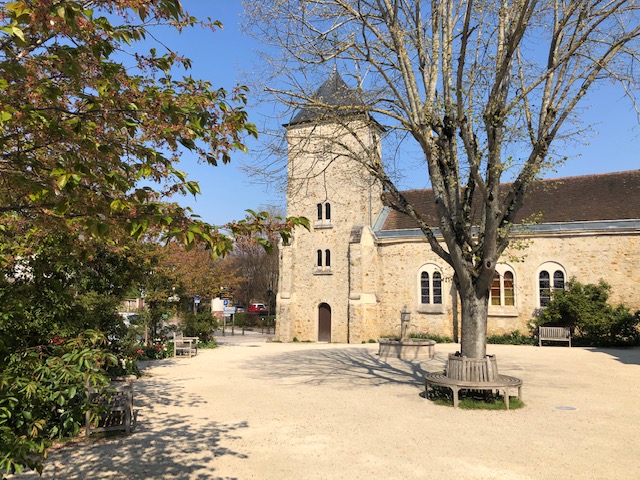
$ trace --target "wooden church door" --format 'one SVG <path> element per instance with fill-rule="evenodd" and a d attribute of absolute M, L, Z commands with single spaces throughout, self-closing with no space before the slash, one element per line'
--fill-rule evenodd
<path fill-rule="evenodd" d="M 331 309 L 329 305 L 325 303 L 319 304 L 318 329 L 318 342 L 331 342 Z"/>

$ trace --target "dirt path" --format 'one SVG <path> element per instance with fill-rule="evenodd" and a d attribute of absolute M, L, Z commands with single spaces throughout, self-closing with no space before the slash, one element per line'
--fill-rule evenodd
<path fill-rule="evenodd" d="M 448 353 L 456 350 L 458 345 L 437 345 L 435 359 L 420 363 L 378 359 L 376 345 L 279 344 L 256 337 L 225 337 L 226 345 L 215 350 L 201 351 L 198 357 L 152 363 L 135 385 L 139 424 L 133 434 L 96 441 L 82 441 L 53 452 L 44 470 L 43 479 L 391 479 L 640 479 L 640 349 L 612 350 L 554 347 L 489 346 L 489 353 L 496 353 L 500 372 L 523 378 L 525 408 L 511 412 L 467 411 L 437 406 L 421 397 L 423 372 L 440 370 Z M 38 478 L 32 473 L 13 478 Z"/>

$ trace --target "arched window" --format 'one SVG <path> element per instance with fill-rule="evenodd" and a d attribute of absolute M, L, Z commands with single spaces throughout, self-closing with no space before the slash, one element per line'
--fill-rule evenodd
<path fill-rule="evenodd" d="M 539 274 L 538 284 L 539 282 L 539 304 L 541 307 L 545 307 L 549 304 L 551 292 L 550 283 L 550 276 L 548 271 L 541 271 Z"/>
<path fill-rule="evenodd" d="M 429 272 L 421 272 L 421 304 L 427 304 L 431 303 L 430 300 L 431 296 L 430 295 L 430 291 Z"/>
<path fill-rule="evenodd" d="M 442 304 L 442 276 L 440 272 L 436 271 L 433 274 L 433 287 L 432 285 L 433 293 L 433 304 Z"/>
<path fill-rule="evenodd" d="M 513 270 L 507 264 L 499 264 L 497 265 L 490 291 L 490 305 L 497 307 L 515 307 L 516 303 L 515 292 L 515 276 Z"/>
<path fill-rule="evenodd" d="M 332 228 L 331 221 L 332 212 L 331 211 L 331 205 L 328 201 L 324 203 L 317 203 L 317 220 L 315 224 L 314 223 L 314 228 L 325 229 Z"/>
<path fill-rule="evenodd" d="M 329 249 L 323 250 L 319 248 L 316 252 L 317 256 L 316 260 L 315 273 L 318 274 L 331 274 L 331 253 Z"/>
<path fill-rule="evenodd" d="M 504 306 L 515 306 L 515 297 L 514 280 L 514 276 L 512 272 L 508 271 L 503 274 L 504 299 Z"/>
<path fill-rule="evenodd" d="M 538 285 L 538 303 L 539 307 L 545 307 L 549 304 L 553 291 L 564 289 L 565 286 L 566 272 L 563 266 L 555 262 L 544 262 L 538 269 L 537 277 Z"/>
<path fill-rule="evenodd" d="M 500 276 L 498 272 L 495 272 L 492 283 L 490 295 L 491 301 L 491 305 L 500 305 Z"/>
<path fill-rule="evenodd" d="M 441 313 L 443 304 L 442 283 L 443 277 L 439 267 L 434 264 L 424 264 L 419 270 L 418 280 L 419 282 L 419 300 L 418 311 L 425 313 L 431 312 L 429 307 L 434 306 L 438 307 L 431 313 Z"/>

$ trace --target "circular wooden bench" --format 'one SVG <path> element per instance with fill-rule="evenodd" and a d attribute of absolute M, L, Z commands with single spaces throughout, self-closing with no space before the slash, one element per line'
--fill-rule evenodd
<path fill-rule="evenodd" d="M 508 375 L 498 375 L 496 379 L 491 381 L 467 381 L 448 378 L 444 373 L 428 373 L 425 377 L 425 398 L 428 398 L 429 386 L 440 386 L 449 388 L 452 392 L 454 409 L 458 406 L 458 398 L 459 390 L 463 389 L 474 390 L 488 390 L 502 392 L 504 397 L 506 408 L 509 409 L 509 390 L 513 388 L 518 388 L 518 399 L 522 399 L 521 393 L 522 384 L 522 380 Z"/>

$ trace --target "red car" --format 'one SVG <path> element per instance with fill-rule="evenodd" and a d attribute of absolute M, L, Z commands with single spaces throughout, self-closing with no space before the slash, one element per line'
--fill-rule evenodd
<path fill-rule="evenodd" d="M 262 314 L 266 314 L 268 313 L 267 309 L 265 305 L 261 303 L 254 303 L 249 306 L 248 311 L 250 312 Z"/>

